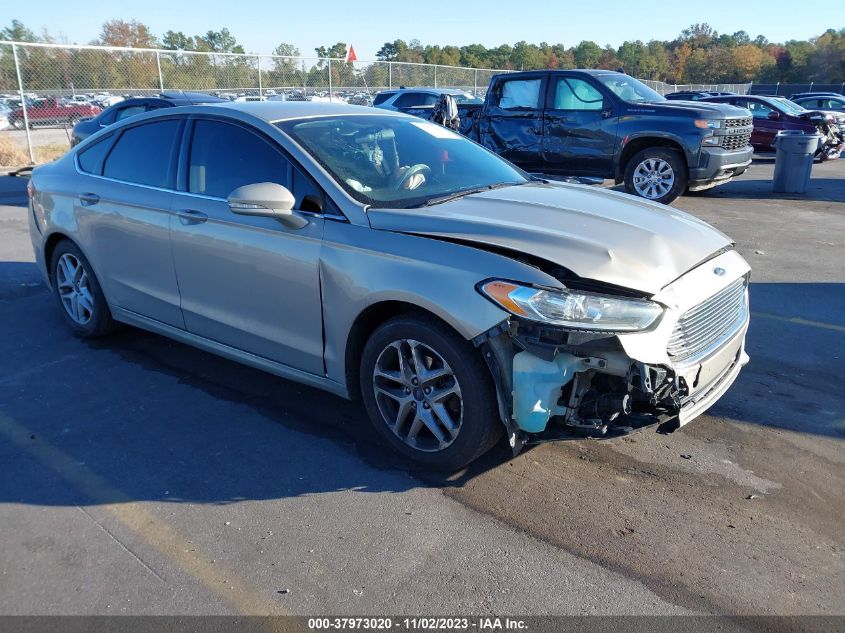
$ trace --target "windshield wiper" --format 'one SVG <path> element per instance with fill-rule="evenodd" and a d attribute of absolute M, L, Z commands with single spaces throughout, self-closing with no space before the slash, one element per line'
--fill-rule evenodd
<path fill-rule="evenodd" d="M 443 203 L 470 195 L 504 187 L 513 186 L 517 186 L 525 183 L 504 182 L 458 191 L 446 195 L 429 199 L 418 206 L 425 207 Z"/>

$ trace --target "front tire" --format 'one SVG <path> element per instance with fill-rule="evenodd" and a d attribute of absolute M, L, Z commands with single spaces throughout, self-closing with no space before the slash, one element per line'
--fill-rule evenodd
<path fill-rule="evenodd" d="M 502 433 L 495 390 L 488 369 L 475 348 L 445 325 L 432 318 L 409 316 L 391 319 L 377 328 L 364 347 L 360 369 L 360 387 L 367 412 L 377 431 L 394 450 L 419 463 L 438 470 L 453 471 L 470 463 L 492 448 Z"/>
<path fill-rule="evenodd" d="M 659 147 L 642 149 L 627 164 L 624 176 L 625 185 L 627 192 L 652 201 L 667 204 L 673 201 L 686 190 L 688 179 L 687 168 L 680 154 L 676 150 Z"/>
<path fill-rule="evenodd" d="M 50 270 L 53 294 L 59 306 L 65 321 L 75 335 L 84 338 L 97 338 L 111 333 L 115 327 L 110 310 L 97 279 L 90 264 L 77 246 L 69 240 L 62 240 L 55 248 L 51 258 Z"/>

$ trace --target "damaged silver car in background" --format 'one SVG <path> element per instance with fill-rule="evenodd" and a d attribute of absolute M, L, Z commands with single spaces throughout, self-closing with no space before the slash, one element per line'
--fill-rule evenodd
<path fill-rule="evenodd" d="M 377 431 L 396 451 L 431 467 L 454 470 L 476 459 L 505 435 L 513 448 L 574 433 L 602 437 L 649 425 L 671 431 L 702 413 L 730 387 L 745 362 L 749 267 L 726 236 L 696 218 L 666 206 L 596 188 L 539 181 L 461 135 L 415 117 L 334 104 L 268 102 L 181 108 L 138 116 L 93 135 L 56 162 L 35 169 L 30 184 L 30 228 L 36 259 L 67 324 L 78 336 L 103 336 L 121 321 L 347 398 L 361 398 Z"/>

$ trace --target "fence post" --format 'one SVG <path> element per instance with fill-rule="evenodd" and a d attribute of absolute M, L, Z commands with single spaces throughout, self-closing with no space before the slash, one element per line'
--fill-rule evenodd
<path fill-rule="evenodd" d="M 328 77 L 329 97 L 329 101 L 333 103 L 332 88 L 332 80 L 331 61 L 331 57 L 328 60 Z"/>
<path fill-rule="evenodd" d="M 388 62 L 389 72 L 389 84 L 388 88 L 392 90 L 392 62 Z"/>
<path fill-rule="evenodd" d="M 160 86 L 160 91 L 164 92 L 163 77 L 162 70 L 160 60 L 160 51 L 156 50 L 156 58 L 158 74 Z"/>
<path fill-rule="evenodd" d="M 434 86 L 436 89 L 437 85 L 437 65 L 434 65 Z"/>
<path fill-rule="evenodd" d="M 258 79 L 258 83 L 259 97 L 263 96 L 263 90 L 261 72 L 261 56 L 257 54 L 257 63 Z"/>
<path fill-rule="evenodd" d="M 478 87 L 478 69 L 474 69 L 474 91 L 473 95 L 477 97 Z"/>
<path fill-rule="evenodd" d="M 12 44 L 12 50 L 18 84 L 24 123 L 24 127 L 27 141 L 28 152 L 30 157 L 31 164 L 35 164 L 34 153 L 30 133 L 27 108 L 19 61 L 17 53 L 17 48 L 16 44 Z"/>

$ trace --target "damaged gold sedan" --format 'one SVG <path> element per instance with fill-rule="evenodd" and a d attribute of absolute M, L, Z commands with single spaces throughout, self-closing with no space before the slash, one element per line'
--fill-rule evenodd
<path fill-rule="evenodd" d="M 36 259 L 69 328 L 81 337 L 103 336 L 119 320 L 347 398 L 361 398 L 376 429 L 392 448 L 436 469 L 455 469 L 476 459 L 506 434 L 512 447 L 574 433 L 605 437 L 649 425 L 671 431 L 703 412 L 727 390 L 748 358 L 743 348 L 748 321 L 748 266 L 725 235 L 681 211 L 614 192 L 536 179 L 458 134 L 413 117 L 351 106 L 276 102 L 182 108 L 138 116 L 93 135 L 56 162 L 35 169 L 30 186 L 30 228 Z"/>

